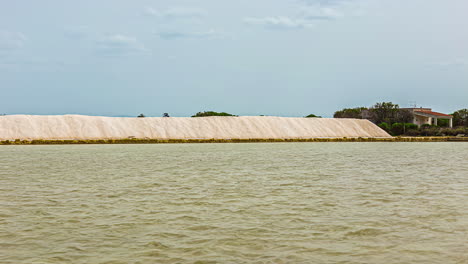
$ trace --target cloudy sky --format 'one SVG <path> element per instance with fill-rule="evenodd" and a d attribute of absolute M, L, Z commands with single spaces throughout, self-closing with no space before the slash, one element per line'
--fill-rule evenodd
<path fill-rule="evenodd" d="M 311 113 L 331 117 L 334 111 L 347 107 L 369 106 L 378 101 L 391 101 L 405 107 L 414 103 L 443 112 L 449 112 L 468 107 L 468 0 L 153 0 L 45 0 L 37 1 L 15 0 L 0 0 L 0 114 L 63 114 L 70 113 L 118 116 L 134 116 L 140 113 L 150 116 L 161 116 L 165 111 L 174 116 L 187 116 L 203 110 L 225 111 L 241 115 L 260 115 L 301 116 Z"/>

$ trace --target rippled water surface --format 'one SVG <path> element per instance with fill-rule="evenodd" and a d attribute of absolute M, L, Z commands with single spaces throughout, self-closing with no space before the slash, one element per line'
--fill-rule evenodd
<path fill-rule="evenodd" d="M 0 263 L 468 263 L 468 143 L 278 143 L 274 144 L 190 144 L 168 145 L 88 145 L 66 146 L 0 146 Z"/>

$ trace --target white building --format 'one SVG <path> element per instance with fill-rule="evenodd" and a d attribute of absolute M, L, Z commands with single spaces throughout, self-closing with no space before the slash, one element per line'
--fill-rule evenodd
<path fill-rule="evenodd" d="M 424 108 L 420 107 L 422 108 L 402 108 L 400 109 L 409 110 L 413 115 L 413 123 L 417 125 L 420 127 L 425 124 L 433 125 L 437 125 L 438 123 L 438 119 L 448 119 L 449 121 L 449 127 L 453 127 L 453 116 L 437 112 L 433 112 L 431 108 Z"/>

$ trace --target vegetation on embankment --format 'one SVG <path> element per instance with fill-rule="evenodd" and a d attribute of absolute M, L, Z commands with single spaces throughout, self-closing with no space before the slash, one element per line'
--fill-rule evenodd
<path fill-rule="evenodd" d="M 207 111 L 203 112 L 199 112 L 191 117 L 201 117 L 218 116 L 238 116 L 236 115 L 231 114 L 224 112 Z"/>
<path fill-rule="evenodd" d="M 420 127 L 411 123 L 413 119 L 413 113 L 407 109 L 401 109 L 398 104 L 395 104 L 391 102 L 381 102 L 376 104 L 369 108 L 365 107 L 347 108 L 335 112 L 334 118 L 344 118 L 367 119 L 375 124 L 393 136 L 408 136 L 412 137 L 419 136 L 428 137 L 468 135 L 468 109 L 461 109 L 456 111 L 451 114 L 453 117 L 453 128 L 449 128 L 449 119 L 439 119 L 437 125 L 424 125 Z"/>
<path fill-rule="evenodd" d="M 0 145 L 67 145 L 90 144 L 165 144 L 188 143 L 275 143 L 298 142 L 468 142 L 468 137 L 395 137 L 393 138 L 321 138 L 299 139 L 217 139 L 118 139 L 96 140 L 19 140 L 19 139 L 12 141 L 4 140 L 6 141 L 0 141 Z"/>
<path fill-rule="evenodd" d="M 304 117 L 307 118 L 323 118 L 320 116 L 318 116 L 314 114 L 310 114 Z"/>
<path fill-rule="evenodd" d="M 367 119 L 376 124 L 386 123 L 390 125 L 397 123 L 411 123 L 413 116 L 412 112 L 407 109 L 400 108 L 399 105 L 391 102 L 382 102 L 374 104 L 371 108 L 365 107 L 345 108 L 334 113 L 334 118 L 344 118 Z M 468 109 L 461 109 L 451 113 L 453 120 L 453 127 L 468 127 Z M 438 119 L 438 127 L 448 127 L 450 122 L 446 119 Z"/>
<path fill-rule="evenodd" d="M 420 128 L 416 125 L 409 123 L 394 123 L 390 125 L 387 123 L 380 123 L 378 126 L 393 136 L 399 136 L 406 137 L 404 136 L 415 137 L 419 136 L 426 137 L 447 137 L 461 135 L 468 135 L 468 127 L 456 127 L 452 128 L 426 124 L 421 126 Z"/>

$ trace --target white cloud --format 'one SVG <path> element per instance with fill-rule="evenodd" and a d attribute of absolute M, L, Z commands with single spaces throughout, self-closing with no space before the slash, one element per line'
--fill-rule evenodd
<path fill-rule="evenodd" d="M 147 52 L 148 51 L 137 39 L 133 37 L 120 34 L 116 34 L 112 35 L 108 35 L 102 38 L 97 41 L 97 49 L 100 54 L 107 56 L 117 56 L 128 55 Z"/>
<path fill-rule="evenodd" d="M 313 27 L 313 24 L 308 20 L 300 18 L 298 19 L 288 17 L 284 16 L 279 16 L 275 17 L 252 18 L 244 18 L 244 22 L 251 25 L 258 25 L 274 29 L 289 29 L 308 28 Z"/>
<path fill-rule="evenodd" d="M 298 6 L 297 13 L 293 15 L 283 16 L 252 17 L 244 18 L 244 22 L 251 25 L 258 25 L 275 29 L 305 29 L 314 27 L 319 21 L 334 20 L 344 17 L 345 3 L 353 1 L 354 0 L 299 0 L 302 4 Z"/>
<path fill-rule="evenodd" d="M 202 9 L 198 8 L 182 7 L 175 7 L 164 10 L 158 10 L 151 7 L 147 7 L 144 12 L 145 15 L 150 16 L 157 17 L 163 19 L 181 19 L 200 18 L 205 16 L 206 15 L 206 11 Z"/>
<path fill-rule="evenodd" d="M 337 19 L 344 16 L 343 15 L 343 14 L 335 8 L 329 7 L 305 7 L 301 9 L 299 16 L 307 20 L 330 20 Z"/>
<path fill-rule="evenodd" d="M 344 3 L 346 2 L 350 2 L 355 0 L 299 0 L 302 2 L 308 5 L 313 5 L 326 6 L 330 6 Z"/>
<path fill-rule="evenodd" d="M 171 39 L 192 38 L 213 38 L 222 36 L 222 34 L 212 29 L 213 30 L 198 32 L 192 32 L 172 31 L 168 31 L 160 32 L 158 33 L 159 37 L 163 38 L 164 39 Z"/>
<path fill-rule="evenodd" d="M 23 33 L 19 32 L 12 32 L 4 30 L 0 30 L 0 50 L 11 50 L 18 49 L 24 46 L 25 43 L 27 39 L 25 35 Z"/>

